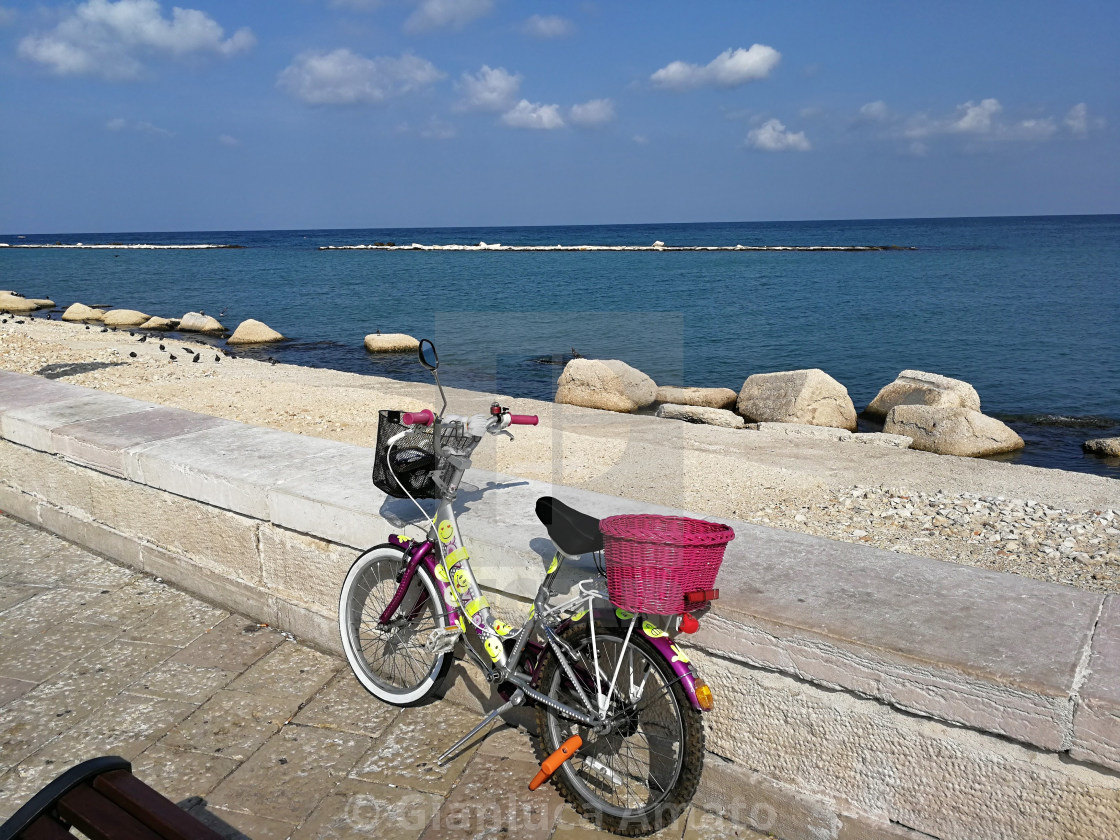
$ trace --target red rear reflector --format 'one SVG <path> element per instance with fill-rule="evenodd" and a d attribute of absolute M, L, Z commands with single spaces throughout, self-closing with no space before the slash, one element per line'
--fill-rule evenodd
<path fill-rule="evenodd" d="M 680 631 L 687 634 L 695 633 L 699 628 L 699 621 L 689 613 L 685 613 L 681 616 L 680 623 Z"/>
<path fill-rule="evenodd" d="M 685 599 L 687 603 L 701 603 L 707 601 L 717 600 L 720 594 L 718 589 L 707 590 L 689 592 L 685 594 Z"/>

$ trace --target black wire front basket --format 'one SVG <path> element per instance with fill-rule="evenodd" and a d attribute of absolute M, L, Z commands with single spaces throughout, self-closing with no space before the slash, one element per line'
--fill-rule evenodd
<path fill-rule="evenodd" d="M 437 453 L 434 446 L 433 427 L 402 425 L 400 411 L 380 410 L 379 417 L 376 452 L 372 475 L 373 484 L 388 495 L 397 498 L 440 498 L 443 492 L 441 485 L 446 486 L 454 474 L 454 467 Z M 441 439 L 444 446 L 455 446 L 461 439 L 449 428 L 441 428 Z M 402 432 L 406 434 L 389 448 L 389 440 Z"/>

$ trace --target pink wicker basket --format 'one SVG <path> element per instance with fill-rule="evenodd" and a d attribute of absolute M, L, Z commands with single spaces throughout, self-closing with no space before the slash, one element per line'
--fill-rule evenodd
<path fill-rule="evenodd" d="M 628 611 L 667 615 L 678 614 L 705 606 L 708 602 L 686 603 L 685 593 L 712 589 L 721 564 L 726 546 L 734 537 L 733 529 L 723 524 L 688 518 L 651 515 L 620 515 L 602 519 L 600 529 L 604 537 L 604 554 L 609 598 L 614 604 Z"/>

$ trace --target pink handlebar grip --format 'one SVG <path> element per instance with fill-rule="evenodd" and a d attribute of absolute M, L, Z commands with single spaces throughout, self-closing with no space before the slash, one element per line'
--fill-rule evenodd
<path fill-rule="evenodd" d="M 418 425 L 429 426 L 433 424 L 434 420 L 434 414 L 428 409 L 418 412 L 406 412 L 401 414 L 401 422 L 405 425 Z"/>
<path fill-rule="evenodd" d="M 538 417 L 535 415 L 516 415 L 510 414 L 510 425 L 530 425 L 534 426 L 538 424 Z"/>

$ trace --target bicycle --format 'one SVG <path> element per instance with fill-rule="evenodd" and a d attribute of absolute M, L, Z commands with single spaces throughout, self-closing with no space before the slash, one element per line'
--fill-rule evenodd
<path fill-rule="evenodd" d="M 419 348 L 420 363 L 434 375 L 443 403 L 440 414 L 381 412 L 373 482 L 391 497 L 439 499 L 435 518 L 422 511 L 429 530 L 423 541 L 398 535 L 360 554 L 347 574 L 340 593 L 339 626 L 346 657 L 361 685 L 381 700 L 399 706 L 416 705 L 439 693 L 459 643 L 505 701 L 438 758 L 442 765 L 496 718 L 525 703 L 536 706 L 541 770 L 528 786 L 532 791 L 549 778 L 578 812 L 615 834 L 640 837 L 674 822 L 692 799 L 701 778 L 704 748 L 702 713 L 712 709 L 712 693 L 675 640 L 680 632 L 693 632 L 719 591 L 711 588 L 716 572 L 708 569 L 707 587 L 670 593 L 666 602 L 641 591 L 649 576 L 611 573 L 609 550 L 604 561 L 606 524 L 551 497 L 538 499 L 535 511 L 556 547 L 524 625 L 517 629 L 496 617 L 473 574 L 453 506 L 459 485 L 484 434 L 508 435 L 510 425 L 537 425 L 537 417 L 513 415 L 496 403 L 488 415 L 446 416 L 447 401 L 438 377 L 438 353 L 427 339 Z M 608 593 L 601 591 L 599 577 L 582 580 L 556 605 L 553 587 L 563 563 L 591 553 L 599 573 L 607 573 Z M 681 520 L 711 527 L 720 558 L 732 529 L 715 523 Z M 657 612 L 623 608 L 653 604 Z M 654 578 L 653 590 L 666 588 Z M 639 589 L 622 594 L 631 583 Z"/>

